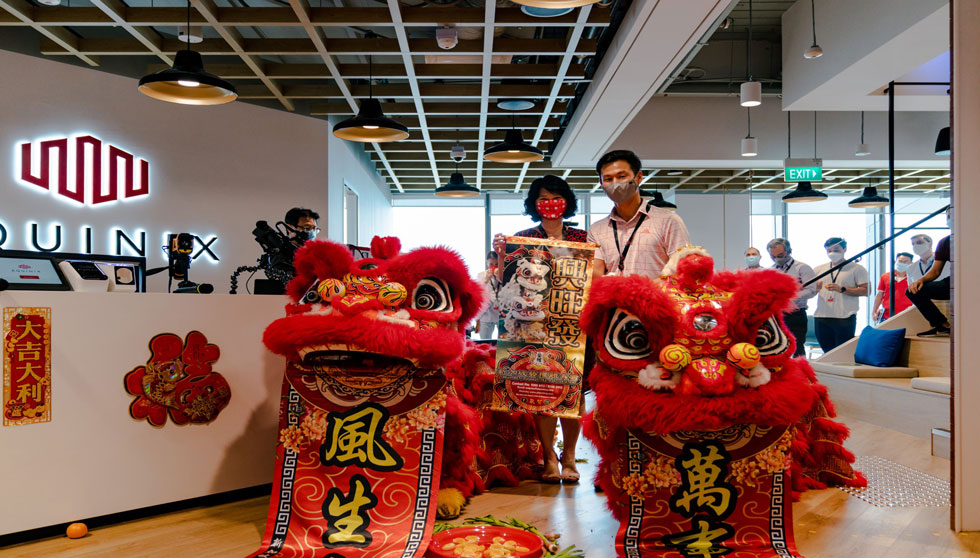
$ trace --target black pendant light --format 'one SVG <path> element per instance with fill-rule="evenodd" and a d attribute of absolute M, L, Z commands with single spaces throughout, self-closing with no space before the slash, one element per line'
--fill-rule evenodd
<path fill-rule="evenodd" d="M 480 195 L 480 191 L 476 188 L 466 183 L 462 174 L 458 172 L 451 173 L 449 182 L 435 190 L 435 195 L 441 197 L 448 197 L 455 198 L 472 197 Z"/>
<path fill-rule="evenodd" d="M 466 183 L 463 175 L 459 172 L 458 165 L 465 157 L 465 149 L 462 144 L 458 143 L 451 148 L 451 157 L 455 163 L 455 172 L 452 173 L 448 183 L 437 188 L 433 193 L 439 197 L 460 198 L 477 196 L 481 193 L 478 189 Z"/>
<path fill-rule="evenodd" d="M 155 99 L 174 103 L 194 105 L 213 105 L 229 103 L 238 98 L 237 90 L 232 84 L 204 70 L 202 58 L 200 54 L 190 49 L 190 34 L 187 33 L 187 49 L 177 52 L 173 67 L 143 77 L 139 82 L 139 91 L 143 94 Z M 190 27 L 190 3 L 188 0 L 187 9 L 188 30 Z"/>
<path fill-rule="evenodd" d="M 814 190 L 810 182 L 799 182 L 795 190 L 782 197 L 782 201 L 789 203 L 796 202 L 814 202 L 824 200 L 828 198 L 827 194 Z"/>
<path fill-rule="evenodd" d="M 339 122 L 333 126 L 333 135 L 345 140 L 368 143 L 375 142 L 390 142 L 402 140 L 409 136 L 408 128 L 402 124 L 385 116 L 379 101 L 373 97 L 373 74 L 372 57 L 369 55 L 369 98 L 361 102 L 357 115 Z"/>
<path fill-rule="evenodd" d="M 936 155 L 950 155 L 951 149 L 951 144 L 950 127 L 943 127 L 940 131 L 937 137 L 934 151 Z"/>
<path fill-rule="evenodd" d="M 676 211 L 677 207 L 676 205 L 672 203 L 665 200 L 662 193 L 658 191 L 654 191 L 652 194 L 653 199 L 652 204 L 653 206 L 670 210 L 671 211 Z"/>
<path fill-rule="evenodd" d="M 494 145 L 484 151 L 484 159 L 489 161 L 507 163 L 527 163 L 542 160 L 544 157 L 541 150 L 525 142 L 521 132 L 516 127 L 516 117 L 512 115 L 512 129 L 507 131 L 503 142 Z"/>
<path fill-rule="evenodd" d="M 875 186 L 871 186 L 869 180 L 869 186 L 864 188 L 862 195 L 852 200 L 847 205 L 852 208 L 869 208 L 884 207 L 889 205 L 889 199 L 879 195 Z"/>

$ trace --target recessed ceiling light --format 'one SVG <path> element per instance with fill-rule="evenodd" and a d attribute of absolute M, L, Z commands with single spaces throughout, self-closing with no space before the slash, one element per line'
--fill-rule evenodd
<path fill-rule="evenodd" d="M 528 99 L 502 99 L 497 102 L 497 107 L 503 110 L 514 111 L 520 111 L 527 110 L 535 106 L 535 102 Z"/>
<path fill-rule="evenodd" d="M 673 169 L 675 170 L 668 170 L 666 174 L 669 176 L 678 176 L 683 174 L 683 171 L 678 169 Z"/>

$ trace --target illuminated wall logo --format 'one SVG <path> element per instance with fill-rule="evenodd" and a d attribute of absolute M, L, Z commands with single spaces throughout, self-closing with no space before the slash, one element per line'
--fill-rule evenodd
<path fill-rule="evenodd" d="M 74 136 L 18 143 L 15 155 L 15 167 L 19 162 L 17 177 L 22 184 L 47 190 L 60 198 L 79 204 L 95 206 L 120 200 L 140 197 L 149 195 L 149 163 L 118 147 L 107 143 L 91 135 Z"/>

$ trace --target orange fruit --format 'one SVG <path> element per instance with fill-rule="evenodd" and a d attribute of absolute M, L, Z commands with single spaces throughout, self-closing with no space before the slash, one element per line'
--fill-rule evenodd
<path fill-rule="evenodd" d="M 75 539 L 81 538 L 85 536 L 88 532 L 88 527 L 83 523 L 77 522 L 69 525 L 66 530 L 66 534 L 68 538 Z"/>

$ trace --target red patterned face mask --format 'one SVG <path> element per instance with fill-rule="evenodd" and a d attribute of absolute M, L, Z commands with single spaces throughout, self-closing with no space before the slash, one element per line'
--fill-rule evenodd
<path fill-rule="evenodd" d="M 567 207 L 566 199 L 561 198 L 546 200 L 539 199 L 536 204 L 537 211 L 542 218 L 551 220 L 560 219 L 563 215 Z"/>

